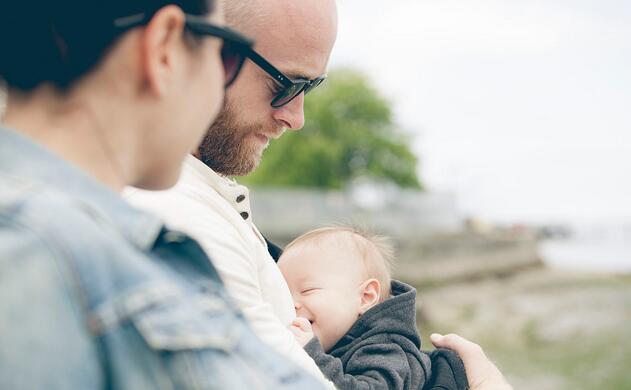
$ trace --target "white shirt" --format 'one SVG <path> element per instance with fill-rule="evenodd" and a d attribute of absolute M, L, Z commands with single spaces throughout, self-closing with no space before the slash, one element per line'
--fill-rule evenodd
<path fill-rule="evenodd" d="M 219 175 L 193 156 L 187 156 L 180 179 L 172 189 L 165 191 L 145 191 L 129 188 L 123 195 L 135 206 L 160 216 L 170 228 L 184 232 L 197 240 L 209 256 L 223 279 L 229 293 L 240 307 L 253 330 L 260 339 L 326 383 L 331 388 L 335 388 L 322 374 L 314 362 L 294 338 L 288 327 L 296 316 L 292 299 L 288 286 L 275 262 L 269 254 L 265 240 L 252 221 L 248 189 L 232 180 Z"/>

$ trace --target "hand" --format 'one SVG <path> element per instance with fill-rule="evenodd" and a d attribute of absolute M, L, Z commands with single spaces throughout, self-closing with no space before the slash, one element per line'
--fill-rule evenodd
<path fill-rule="evenodd" d="M 507 382 L 497 367 L 488 359 L 480 346 L 457 335 L 451 334 L 444 336 L 437 334 L 432 334 L 430 338 L 434 346 L 438 347 L 451 349 L 458 353 L 464 364 L 469 384 L 470 390 L 512 390 L 512 386 Z"/>
<path fill-rule="evenodd" d="M 295 318 L 290 326 L 290 330 L 299 344 L 304 347 L 314 336 L 313 330 L 310 322 L 306 318 L 300 317 Z"/>

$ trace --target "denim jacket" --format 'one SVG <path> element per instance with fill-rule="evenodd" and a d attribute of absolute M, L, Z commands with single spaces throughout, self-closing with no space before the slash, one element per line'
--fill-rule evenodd
<path fill-rule="evenodd" d="M 19 134 L 0 127 L 0 389 L 7 389 L 316 389 L 322 386 L 257 340 L 231 302 L 212 264 L 197 244 L 184 234 L 167 230 L 157 218 L 132 208 L 116 194 L 46 149 Z"/>

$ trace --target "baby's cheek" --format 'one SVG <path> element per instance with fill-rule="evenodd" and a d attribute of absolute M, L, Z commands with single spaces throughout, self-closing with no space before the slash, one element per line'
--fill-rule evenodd
<path fill-rule="evenodd" d="M 327 337 L 323 334 L 316 323 L 313 323 L 312 325 L 312 329 L 313 333 L 317 339 L 321 342 L 324 340 L 322 339 Z"/>

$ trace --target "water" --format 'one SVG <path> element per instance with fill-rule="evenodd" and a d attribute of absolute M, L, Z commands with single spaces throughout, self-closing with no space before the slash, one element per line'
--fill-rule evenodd
<path fill-rule="evenodd" d="M 603 225 L 581 226 L 573 228 L 574 233 L 567 239 L 544 240 L 538 247 L 538 252 L 543 262 L 548 266 L 552 268 L 591 272 L 631 274 L 631 225 Z"/>

